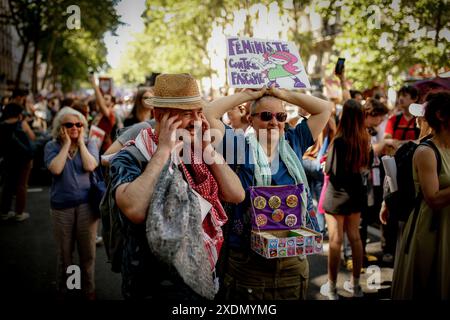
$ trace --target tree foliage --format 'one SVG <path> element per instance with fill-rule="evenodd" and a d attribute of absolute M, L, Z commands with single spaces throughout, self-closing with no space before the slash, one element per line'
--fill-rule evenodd
<path fill-rule="evenodd" d="M 268 7 L 273 4 L 277 4 L 280 9 L 280 15 L 288 12 L 291 29 L 289 33 L 289 39 L 301 44 L 303 60 L 308 57 L 310 51 L 311 33 L 301 34 L 297 32 L 300 11 L 311 1 L 295 1 L 292 9 L 283 9 L 283 1 L 263 1 L 213 0 L 209 1 L 197 0 L 178 1 L 174 0 L 147 1 L 147 8 L 143 15 L 145 22 L 145 31 L 135 37 L 135 41 L 130 43 L 122 63 L 117 70 L 113 71 L 116 81 L 131 82 L 142 82 L 147 74 L 151 72 L 165 72 L 170 73 L 189 72 L 197 78 L 210 77 L 217 72 L 212 66 L 210 53 L 207 48 L 214 26 L 220 26 L 224 32 L 232 25 L 236 23 L 234 13 L 240 10 L 244 13 L 244 21 L 240 21 L 243 27 L 238 32 L 239 36 L 253 36 L 254 32 L 252 22 L 258 18 L 256 13 L 252 14 L 250 8 L 255 5 L 262 5 Z"/>
<path fill-rule="evenodd" d="M 47 76 L 52 78 L 54 82 L 61 81 L 65 89 L 71 89 L 72 85 L 87 77 L 88 69 L 97 70 L 106 65 L 106 48 L 103 42 L 103 36 L 106 31 L 114 31 L 120 23 L 114 7 L 119 0 L 79 0 L 75 2 L 70 0 L 40 0 L 36 1 L 24 0 L 8 0 L 8 11 L 0 15 L 0 23 L 11 24 L 16 29 L 23 47 L 28 49 L 32 43 L 33 53 L 33 79 L 32 88 L 34 92 L 38 91 L 36 74 L 39 54 L 41 62 L 47 62 L 45 81 Z M 68 7 L 74 4 L 80 8 L 81 29 L 70 29 L 67 24 L 71 14 L 66 11 Z"/>
<path fill-rule="evenodd" d="M 411 66 L 419 64 L 436 75 L 440 69 L 448 66 L 450 47 L 449 21 L 450 17 L 450 5 L 447 0 L 373 0 L 369 2 L 365 0 L 337 0 L 333 1 L 320 1 L 315 8 L 324 16 L 332 16 L 340 13 L 342 32 L 335 38 L 334 49 L 334 54 L 331 58 L 332 63 L 327 68 L 333 68 L 338 56 L 346 56 L 346 74 L 354 81 L 357 88 L 366 88 L 376 85 L 384 84 L 388 76 L 392 77 L 393 84 L 398 86 L 405 79 L 405 73 Z"/>

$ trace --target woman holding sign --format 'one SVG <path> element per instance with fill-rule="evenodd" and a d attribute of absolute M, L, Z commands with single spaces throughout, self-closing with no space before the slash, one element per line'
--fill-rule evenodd
<path fill-rule="evenodd" d="M 268 218 L 260 214 L 254 220 L 252 206 L 274 210 L 271 219 L 287 226 L 305 225 L 313 229 L 317 228 L 315 217 L 308 214 L 313 205 L 307 193 L 307 183 L 303 168 L 300 160 L 308 147 L 312 145 L 326 124 L 331 114 L 331 104 L 326 101 L 300 93 L 273 88 L 256 91 L 245 91 L 219 99 L 209 104 L 205 111 L 208 120 L 212 128 L 216 129 L 215 133 L 223 137 L 222 144 L 227 163 L 237 173 L 246 192 L 246 199 L 241 203 L 230 207 L 228 233 L 225 239 L 228 250 L 222 255 L 223 267 L 223 277 L 222 293 L 225 298 L 239 298 L 247 300 L 294 299 L 305 299 L 309 272 L 308 262 L 304 254 L 278 259 L 268 259 L 251 250 L 252 221 L 259 228 L 265 225 Z M 250 111 L 250 122 L 256 133 L 246 136 L 235 132 L 220 121 L 221 116 L 235 106 L 252 100 Z M 286 187 L 303 185 L 304 189 L 300 197 L 274 195 L 267 200 L 256 197 L 251 202 L 249 194 L 259 187 L 281 186 Z M 287 115 L 282 101 L 300 106 L 311 114 L 310 118 L 291 129 L 284 129 Z M 280 210 L 285 205 L 290 208 L 298 206 L 302 208 L 301 221 L 297 221 L 298 217 L 290 214 L 286 215 Z"/>

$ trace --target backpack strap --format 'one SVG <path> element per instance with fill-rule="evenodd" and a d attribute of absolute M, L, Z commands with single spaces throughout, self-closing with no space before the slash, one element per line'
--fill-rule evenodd
<path fill-rule="evenodd" d="M 405 248 L 405 254 L 409 253 L 412 237 L 414 232 L 417 221 L 418 215 L 423 198 L 422 190 L 419 188 L 418 194 L 415 200 L 415 206 L 411 228 L 408 234 L 406 243 Z M 432 140 L 428 139 L 428 140 L 423 141 L 418 145 L 426 146 L 434 150 L 437 162 L 437 175 L 439 176 L 442 166 L 442 160 L 441 155 L 438 149 Z M 430 227 L 430 231 L 437 230 L 438 222 L 438 215 L 434 214 L 433 213 Z"/>
<path fill-rule="evenodd" d="M 147 161 L 145 157 L 144 156 L 135 145 L 129 145 L 125 147 L 124 146 L 123 150 L 128 151 L 137 161 L 141 170 L 144 168 L 147 163 Z"/>
<path fill-rule="evenodd" d="M 436 157 L 437 163 L 437 171 L 438 175 L 440 174 L 442 165 L 442 160 L 441 155 L 437 147 L 433 141 L 429 139 L 428 140 L 422 141 L 419 145 L 419 146 L 421 145 L 429 147 L 434 151 Z"/>
<path fill-rule="evenodd" d="M 404 113 L 400 113 L 396 115 L 396 119 L 393 127 L 393 134 L 392 134 L 394 137 L 395 132 L 397 129 L 402 118 L 403 114 Z"/>

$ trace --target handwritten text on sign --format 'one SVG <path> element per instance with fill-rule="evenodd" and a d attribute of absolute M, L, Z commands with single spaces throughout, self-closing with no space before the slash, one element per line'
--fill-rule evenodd
<path fill-rule="evenodd" d="M 272 86 L 281 87 L 289 89 L 300 88 L 309 88 L 310 86 L 304 67 L 295 45 L 291 42 L 264 40 L 248 38 L 229 37 L 227 40 L 227 58 L 228 80 L 231 87 L 244 88 L 260 88 L 264 86 Z"/>

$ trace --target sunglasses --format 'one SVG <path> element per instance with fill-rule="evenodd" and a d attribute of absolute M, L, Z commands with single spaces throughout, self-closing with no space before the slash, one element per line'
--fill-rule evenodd
<path fill-rule="evenodd" d="M 275 117 L 278 122 L 282 122 L 286 121 L 287 117 L 287 113 L 286 112 L 282 112 L 274 113 L 268 111 L 264 111 L 264 112 L 257 113 L 253 113 L 252 116 L 260 115 L 259 116 L 262 121 L 270 121 Z"/>
<path fill-rule="evenodd" d="M 62 125 L 67 128 L 69 128 L 67 129 L 74 127 L 72 126 L 77 126 L 75 127 L 79 128 L 83 127 L 83 124 L 79 122 L 77 123 L 63 123 Z"/>

